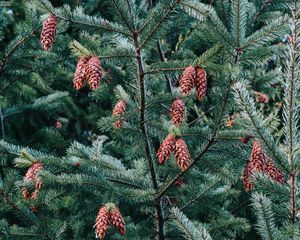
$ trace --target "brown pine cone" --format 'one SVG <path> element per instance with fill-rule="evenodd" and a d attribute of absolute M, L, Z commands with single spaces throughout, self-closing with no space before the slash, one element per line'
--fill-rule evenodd
<path fill-rule="evenodd" d="M 256 139 L 253 143 L 252 153 L 251 154 L 250 159 L 247 164 L 242 177 L 243 184 L 245 188 L 246 192 L 254 188 L 254 184 L 251 180 L 251 175 L 254 173 L 258 172 L 262 172 L 274 180 L 280 183 L 284 183 L 284 174 L 277 168 L 275 166 L 269 157 L 267 156 L 257 140 Z"/>
<path fill-rule="evenodd" d="M 254 167 L 254 171 L 262 171 L 263 167 L 264 164 L 266 160 L 266 156 L 263 149 L 261 147 L 258 141 L 256 139 L 253 143 L 252 151 L 249 162 L 250 160 L 253 163 Z"/>
<path fill-rule="evenodd" d="M 275 166 L 271 159 L 268 159 L 270 158 L 266 156 L 265 159 L 264 166 L 263 170 L 265 174 L 274 180 L 280 183 L 283 183 L 285 179 L 283 172 L 277 168 Z"/>
<path fill-rule="evenodd" d="M 73 85 L 76 90 L 81 90 L 79 89 L 83 88 L 86 76 L 86 72 L 87 68 L 88 58 L 86 57 L 81 57 L 78 61 L 78 62 L 76 66 L 75 72 L 74 74 Z"/>
<path fill-rule="evenodd" d="M 248 161 L 243 173 L 242 178 L 242 182 L 246 192 L 248 192 L 254 188 L 254 184 L 251 180 L 251 176 L 254 171 L 255 171 L 252 162 Z"/>
<path fill-rule="evenodd" d="M 42 186 L 42 184 L 40 180 L 37 176 L 38 172 L 41 170 L 43 170 L 43 167 L 41 163 L 39 162 L 34 162 L 29 168 L 24 178 L 24 181 L 33 181 L 35 184 L 35 189 L 31 194 L 30 191 L 28 189 L 24 188 L 22 191 L 23 198 L 28 200 L 29 199 L 36 199 L 40 190 Z"/>
<path fill-rule="evenodd" d="M 112 116 L 119 117 L 119 119 L 115 121 L 114 126 L 114 127 L 118 129 L 122 127 L 123 123 L 122 119 L 122 115 L 125 113 L 126 109 L 126 104 L 125 100 L 122 100 L 118 102 L 117 103 L 114 108 L 112 114 Z"/>
<path fill-rule="evenodd" d="M 184 118 L 185 105 L 183 101 L 180 99 L 176 99 L 173 103 L 171 107 L 171 115 L 173 124 L 178 127 L 182 122 Z"/>
<path fill-rule="evenodd" d="M 182 74 L 179 81 L 180 91 L 181 95 L 185 95 L 189 94 L 192 90 L 194 86 L 195 76 L 195 68 L 192 66 L 186 67 Z"/>
<path fill-rule="evenodd" d="M 175 145 L 176 139 L 174 135 L 170 134 L 163 140 L 163 141 L 160 146 L 157 152 L 157 156 L 156 154 L 159 163 L 162 164 L 164 164 L 169 158 L 171 154 L 175 149 Z"/>
<path fill-rule="evenodd" d="M 125 235 L 126 233 L 126 229 L 124 220 L 118 208 L 116 207 L 110 211 L 110 218 L 111 224 L 112 224 L 120 231 L 121 235 Z"/>
<path fill-rule="evenodd" d="M 87 67 L 87 74 L 88 82 L 90 86 L 91 89 L 94 90 L 100 85 L 100 82 L 102 78 L 102 74 L 101 63 L 98 57 L 94 56 L 88 60 Z"/>
<path fill-rule="evenodd" d="M 254 95 L 255 94 L 257 102 L 260 103 L 267 103 L 269 102 L 269 98 L 268 95 L 265 94 L 257 91 L 253 91 Z"/>
<path fill-rule="evenodd" d="M 200 100 L 206 95 L 207 87 L 207 75 L 205 69 L 201 68 L 200 66 L 196 66 L 195 69 L 195 77 L 196 95 L 197 99 Z"/>
<path fill-rule="evenodd" d="M 253 145 L 251 155 L 249 160 L 246 165 L 242 178 L 242 180 L 245 190 L 248 191 L 252 190 L 254 188 L 254 184 L 251 180 L 251 175 L 256 172 L 261 172 L 263 168 L 263 164 L 265 157 L 263 150 L 257 140 L 256 139 L 253 143 Z"/>
<path fill-rule="evenodd" d="M 99 210 L 97 217 L 96 216 L 96 221 L 94 226 L 95 228 L 96 237 L 103 239 L 105 236 L 110 224 L 110 214 L 106 206 L 102 206 Z"/>
<path fill-rule="evenodd" d="M 182 139 L 178 139 L 176 140 L 175 149 L 175 156 L 177 160 L 177 163 L 182 172 L 184 171 L 190 166 L 191 162 L 191 158 L 188 149 L 184 140 Z"/>
<path fill-rule="evenodd" d="M 44 22 L 40 37 L 40 40 L 43 47 L 46 51 L 50 48 L 55 40 L 56 35 L 57 17 L 53 15 L 50 15 Z"/>

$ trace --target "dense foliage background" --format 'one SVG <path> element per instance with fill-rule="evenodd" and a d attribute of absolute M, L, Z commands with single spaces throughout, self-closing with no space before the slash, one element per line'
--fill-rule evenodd
<path fill-rule="evenodd" d="M 113 228 L 109 228 L 106 239 L 281 239 L 300 239 L 298 212 L 299 139 L 298 135 L 299 113 L 298 1 L 294 0 L 130 0 L 79 0 L 73 1 L 45 0 L 37 1 L 12 0 L 0 2 L 0 239 L 95 239 L 94 225 L 99 208 L 108 203 L 115 203 L 125 220 L 127 233 L 123 237 Z M 284 183 L 279 183 L 263 172 L 254 173 L 255 188 L 247 193 L 242 185 L 241 176 L 250 157 L 254 140 L 259 141 L 265 152 L 284 175 Z M 103 76 L 100 86 L 92 92 L 88 85 L 78 91 L 72 85 L 77 60 L 87 53 L 101 58 Z M 193 163 L 186 171 L 180 171 L 173 156 L 163 165 L 157 164 L 156 153 L 162 141 L 169 134 L 185 139 Z M 179 80 L 184 68 L 199 65 L 207 71 L 207 94 L 203 100 L 196 100 L 194 92 L 186 96 L 180 96 Z M 43 185 L 36 200 L 23 199 L 22 188 L 34 189 L 34 183 L 23 181 L 26 171 L 34 161 L 40 161 L 45 169 L 39 173 Z M 56 39 L 50 51 L 44 51 L 40 42 L 42 24 L 50 13 L 58 17 Z M 178 127 L 171 124 L 170 111 L 171 103 L 179 97 L 185 102 L 185 121 Z M 124 98 L 127 106 L 122 129 L 114 129 L 115 118 L 111 116 L 115 104 Z"/>

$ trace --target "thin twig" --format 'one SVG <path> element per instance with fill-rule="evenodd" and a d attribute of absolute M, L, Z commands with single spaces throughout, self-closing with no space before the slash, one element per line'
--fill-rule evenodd
<path fill-rule="evenodd" d="M 4 118 L 2 109 L 0 106 L 0 122 L 1 132 L 0 139 L 4 139 L 5 137 L 4 121 Z"/>

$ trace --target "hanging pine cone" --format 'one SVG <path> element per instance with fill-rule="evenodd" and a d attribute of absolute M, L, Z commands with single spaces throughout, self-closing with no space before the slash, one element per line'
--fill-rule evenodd
<path fill-rule="evenodd" d="M 207 75 L 205 69 L 201 68 L 200 66 L 196 66 L 195 69 L 195 77 L 196 95 L 197 99 L 200 100 L 206 95 L 207 87 Z"/>
<path fill-rule="evenodd" d="M 114 122 L 114 127 L 118 129 L 122 127 L 123 123 L 121 116 L 125 113 L 126 109 L 126 104 L 125 100 L 122 100 L 118 102 L 117 103 L 114 108 L 112 114 L 112 116 L 119 117 L 119 119 Z"/>
<path fill-rule="evenodd" d="M 50 15 L 44 22 L 40 37 L 40 40 L 43 47 L 46 51 L 50 48 L 55 40 L 56 35 L 57 17 L 53 15 Z"/>
<path fill-rule="evenodd" d="M 37 176 L 37 173 L 41 170 L 43 170 L 43 167 L 41 163 L 39 162 L 34 162 L 29 168 L 24 178 L 24 181 L 28 182 L 29 181 L 33 181 L 35 184 L 35 189 L 31 194 L 30 191 L 26 188 L 25 187 L 22 191 L 23 198 L 28 200 L 29 199 L 36 199 L 38 195 L 40 188 L 41 190 L 42 184 Z"/>
<path fill-rule="evenodd" d="M 254 184 L 251 180 L 251 176 L 254 171 L 254 164 L 253 166 L 252 162 L 248 161 L 248 162 L 244 170 L 242 177 L 242 183 L 244 187 L 246 192 L 248 192 L 254 188 Z"/>
<path fill-rule="evenodd" d="M 269 101 L 269 97 L 265 94 L 257 91 L 253 91 L 254 95 L 255 94 L 257 102 L 260 103 L 268 103 Z"/>
<path fill-rule="evenodd" d="M 106 206 L 102 206 L 99 210 L 94 227 L 95 227 L 96 238 L 98 238 L 103 239 L 105 236 L 110 224 L 110 214 Z"/>
<path fill-rule="evenodd" d="M 126 233 L 125 223 L 123 218 L 118 208 L 116 207 L 114 208 L 110 211 L 110 218 L 111 224 L 112 224 L 118 229 L 121 234 L 121 235 L 125 235 Z"/>
<path fill-rule="evenodd" d="M 81 57 L 78 61 L 76 67 L 74 75 L 73 84 L 73 85 L 76 90 L 81 90 L 79 89 L 83 88 L 86 76 L 86 72 L 87 68 L 88 58 L 86 57 Z"/>
<path fill-rule="evenodd" d="M 184 118 L 184 114 L 185 106 L 184 102 L 180 99 L 176 99 L 173 103 L 171 109 L 171 115 L 173 124 L 177 126 L 178 127 L 180 125 Z"/>
<path fill-rule="evenodd" d="M 270 158 L 266 156 L 265 159 L 264 166 L 263 170 L 265 174 L 274 180 L 280 183 L 283 183 L 284 181 L 284 175 L 282 171 L 281 171 L 277 168 L 275 166 L 271 159 L 268 159 Z"/>
<path fill-rule="evenodd" d="M 100 82 L 102 78 L 102 74 L 101 63 L 98 57 L 94 56 L 88 60 L 87 67 L 87 74 L 88 82 L 90 86 L 91 89 L 94 90 L 100 85 Z"/>
<path fill-rule="evenodd" d="M 170 134 L 163 140 L 163 141 L 160 146 L 157 152 L 157 157 L 158 161 L 160 164 L 164 164 L 169 158 L 171 154 L 175 149 L 175 145 L 176 139 L 174 135 Z"/>
<path fill-rule="evenodd" d="M 251 180 L 251 176 L 253 173 L 262 171 L 263 167 L 263 163 L 265 158 L 265 155 L 262 148 L 261 148 L 259 143 L 255 140 L 253 143 L 253 145 L 251 155 L 249 160 L 246 166 L 242 177 L 242 181 L 246 191 L 249 191 L 253 189 L 254 188 L 254 184 Z"/>
<path fill-rule="evenodd" d="M 265 153 L 256 139 L 253 143 L 252 153 L 251 154 L 250 159 L 247 164 L 242 177 L 243 184 L 245 188 L 246 192 L 254 188 L 254 184 L 251 180 L 251 175 L 254 173 L 258 172 L 262 172 L 274 180 L 281 183 L 284 182 L 284 175 L 280 170 L 276 168 L 271 160 Z"/>
<path fill-rule="evenodd" d="M 192 90 L 194 85 L 195 73 L 195 68 L 192 66 L 186 67 L 182 74 L 179 81 L 180 91 L 181 95 L 185 95 L 189 94 Z"/>
<path fill-rule="evenodd" d="M 176 140 L 175 149 L 175 156 L 177 160 L 177 163 L 182 172 L 184 171 L 190 166 L 191 162 L 191 158 L 188 149 L 184 140 L 182 139 L 178 139 Z"/>

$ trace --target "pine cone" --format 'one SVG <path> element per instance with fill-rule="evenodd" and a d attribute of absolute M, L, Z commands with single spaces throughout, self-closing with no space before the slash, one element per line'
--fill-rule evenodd
<path fill-rule="evenodd" d="M 176 99 L 173 103 L 171 109 L 171 111 L 172 121 L 174 125 L 179 126 L 183 120 L 184 119 L 184 115 L 185 105 L 183 101 L 179 99 Z"/>
<path fill-rule="evenodd" d="M 253 143 L 252 151 L 249 162 L 250 160 L 253 163 L 254 167 L 254 171 L 261 171 L 263 170 L 263 166 L 266 161 L 267 156 L 265 155 L 264 151 L 261 147 L 258 141 L 256 139 Z"/>
<path fill-rule="evenodd" d="M 173 151 L 175 150 L 175 144 L 176 140 L 174 136 L 171 134 L 169 134 L 163 141 L 160 146 L 157 152 L 157 157 L 158 161 L 160 164 L 164 164 L 168 159 Z"/>
<path fill-rule="evenodd" d="M 256 139 L 253 143 L 252 153 L 251 154 L 250 159 L 247 164 L 242 177 L 243 184 L 245 188 L 246 192 L 254 188 L 254 184 L 251 180 L 251 175 L 254 173 L 258 172 L 262 172 L 274 180 L 281 183 L 284 182 L 284 175 L 280 170 L 275 167 L 273 163 L 270 159 L 265 153 L 258 142 Z"/>
<path fill-rule="evenodd" d="M 254 188 L 254 184 L 251 180 L 251 176 L 253 173 L 262 171 L 263 167 L 263 163 L 265 158 L 265 155 L 262 148 L 261 148 L 259 143 L 255 140 L 253 143 L 253 145 L 251 155 L 249 160 L 246 166 L 242 177 L 242 181 L 246 191 L 249 191 L 253 189 Z"/>
<path fill-rule="evenodd" d="M 119 119 L 115 121 L 114 126 L 114 127 L 118 129 L 122 127 L 123 123 L 121 116 L 125 113 L 126 109 L 126 104 L 125 100 L 122 100 L 118 102 L 117 103 L 114 108 L 112 114 L 112 116 L 116 116 L 120 118 Z"/>
<path fill-rule="evenodd" d="M 269 101 L 269 97 L 265 94 L 257 91 L 253 91 L 253 92 L 257 98 L 258 99 L 256 99 L 258 103 L 268 103 Z"/>
<path fill-rule="evenodd" d="M 197 99 L 200 100 L 206 95 L 207 87 L 207 75 L 205 69 L 201 68 L 200 66 L 196 66 L 195 69 L 195 77 L 196 95 Z"/>
<path fill-rule="evenodd" d="M 100 82 L 102 78 L 102 74 L 101 63 L 98 57 L 94 56 L 88 60 L 87 67 L 87 74 L 88 82 L 90 86 L 91 89 L 94 90 L 100 85 Z"/>
<path fill-rule="evenodd" d="M 40 40 L 43 47 L 46 51 L 50 48 L 55 40 L 56 35 L 57 17 L 53 15 L 50 15 L 44 22 L 40 37 Z"/>
<path fill-rule="evenodd" d="M 36 199 L 38 195 L 40 188 L 41 190 L 42 184 L 37 176 L 37 173 L 41 170 L 43 170 L 43 167 L 41 163 L 39 162 L 34 162 L 29 168 L 24 178 L 24 181 L 33 181 L 35 184 L 35 189 L 31 194 L 30 191 L 28 189 L 24 188 L 22 191 L 23 198 L 28 200 L 29 199 Z"/>
<path fill-rule="evenodd" d="M 194 85 L 195 77 L 195 68 L 192 66 L 188 66 L 183 72 L 181 76 L 179 81 L 180 91 L 181 95 L 185 95 L 189 94 L 192 90 Z"/>
<path fill-rule="evenodd" d="M 246 192 L 248 192 L 254 188 L 254 184 L 251 180 L 251 176 L 254 171 L 254 167 L 252 163 L 253 162 L 248 161 L 248 162 L 244 170 L 242 177 L 242 182 Z"/>
<path fill-rule="evenodd" d="M 175 150 L 175 154 L 177 161 L 177 163 L 182 172 L 184 171 L 190 166 L 191 162 L 191 158 L 188 149 L 184 140 L 182 139 L 177 139 L 176 141 Z"/>
<path fill-rule="evenodd" d="M 84 57 L 81 57 L 78 61 L 77 65 L 76 66 L 73 82 L 73 85 L 76 90 L 80 90 L 84 85 L 86 74 L 87 65 L 88 61 L 88 58 Z"/>
<path fill-rule="evenodd" d="M 105 236 L 110 224 L 110 214 L 106 206 L 102 206 L 99 210 L 94 227 L 95 227 L 96 238 L 99 237 L 97 238 L 103 239 Z"/>
<path fill-rule="evenodd" d="M 120 231 L 121 235 L 125 235 L 126 233 L 125 223 L 123 218 L 118 208 L 115 207 L 115 208 L 110 211 L 110 216 L 111 224 L 112 224 Z"/>
<path fill-rule="evenodd" d="M 266 174 L 267 175 L 274 180 L 280 183 L 283 183 L 284 181 L 284 176 L 283 172 L 276 168 L 274 164 L 269 157 L 266 156 L 263 170 Z"/>

